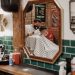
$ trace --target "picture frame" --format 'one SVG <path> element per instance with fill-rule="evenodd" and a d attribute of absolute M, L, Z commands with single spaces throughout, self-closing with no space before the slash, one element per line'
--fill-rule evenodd
<path fill-rule="evenodd" d="M 35 19 L 39 19 L 43 22 L 45 22 L 46 14 L 45 16 L 46 10 L 46 4 L 35 4 Z"/>
<path fill-rule="evenodd" d="M 70 27 L 71 31 L 75 34 L 75 9 L 74 8 L 75 4 L 75 0 L 70 0 L 69 3 L 69 7 L 70 19 Z"/>
<path fill-rule="evenodd" d="M 8 22 L 6 18 L 6 16 L 5 18 L 3 14 L 0 14 L 0 31 L 4 31 L 6 26 L 7 26 Z"/>
<path fill-rule="evenodd" d="M 41 19 L 42 21 L 42 22 L 37 24 L 37 25 L 41 24 L 41 25 L 42 26 L 46 26 L 47 29 L 46 29 L 42 32 L 43 31 L 39 32 L 43 35 L 38 34 L 40 35 L 36 34 L 32 34 L 32 35 L 27 37 L 25 36 L 25 47 L 23 48 L 25 52 L 27 59 L 39 61 L 48 63 L 52 64 L 55 63 L 55 62 L 61 54 L 62 52 L 62 36 L 61 38 L 62 31 L 61 33 L 62 29 L 62 12 L 61 14 L 62 9 L 55 1 L 51 2 L 49 1 L 48 1 L 41 3 L 42 4 L 35 2 L 37 3 L 33 3 L 33 9 L 30 14 L 30 17 L 29 14 L 30 13 L 25 13 L 26 16 L 25 17 L 25 32 L 27 32 L 26 30 L 30 30 L 29 26 L 27 29 L 28 24 L 30 27 L 31 25 L 32 24 L 35 18 L 36 19 Z M 27 24 L 26 22 L 28 19 L 29 17 L 29 19 L 32 23 L 30 24 L 31 23 Z M 40 13 L 43 12 L 43 14 Z M 30 18 L 31 15 L 32 18 Z M 46 24 L 42 25 L 44 23 Z M 36 30 L 39 31 L 39 30 L 40 29 Z M 27 33 L 24 34 L 26 35 Z M 36 31 L 35 29 L 34 31 Z M 46 6 L 43 6 L 44 5 Z"/>

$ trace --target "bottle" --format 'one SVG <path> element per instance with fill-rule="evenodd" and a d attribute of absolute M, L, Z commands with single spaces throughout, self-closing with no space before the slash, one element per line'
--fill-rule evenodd
<path fill-rule="evenodd" d="M 9 65 L 13 65 L 13 54 L 11 52 L 9 55 Z"/>
<path fill-rule="evenodd" d="M 66 58 L 66 75 L 70 75 L 71 71 L 71 58 Z"/>
<path fill-rule="evenodd" d="M 63 66 L 60 66 L 59 75 L 66 75 L 66 71 Z"/>
<path fill-rule="evenodd" d="M 59 71 L 59 75 L 66 75 L 66 70 L 63 68 L 66 66 L 66 62 L 65 61 L 61 61 L 60 63 L 59 61 L 60 70 Z"/>
<path fill-rule="evenodd" d="M 73 59 L 71 61 L 71 69 L 72 75 L 75 75 L 75 57 L 73 57 Z"/>

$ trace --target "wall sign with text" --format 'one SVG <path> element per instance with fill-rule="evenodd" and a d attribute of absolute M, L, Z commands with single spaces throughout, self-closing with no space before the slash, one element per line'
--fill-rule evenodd
<path fill-rule="evenodd" d="M 43 20 L 41 21 L 45 22 L 46 10 L 46 5 L 44 4 L 36 4 L 35 7 L 35 18 L 38 19 Z"/>

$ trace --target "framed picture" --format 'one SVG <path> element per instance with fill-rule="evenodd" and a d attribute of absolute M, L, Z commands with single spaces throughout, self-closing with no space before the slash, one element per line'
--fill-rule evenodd
<path fill-rule="evenodd" d="M 5 18 L 3 14 L 0 14 L 0 31 L 4 31 L 6 26 L 7 26 L 8 22 L 6 18 L 6 16 Z"/>
<path fill-rule="evenodd" d="M 70 28 L 75 35 L 75 7 L 74 9 L 75 5 L 75 0 L 70 0 L 69 3 L 69 7 L 70 19 Z"/>
<path fill-rule="evenodd" d="M 35 18 L 38 19 L 42 20 L 42 22 L 46 22 L 45 21 L 46 14 L 45 16 L 46 12 L 46 5 L 44 4 L 36 4 L 35 7 Z"/>
<path fill-rule="evenodd" d="M 52 10 L 51 20 L 52 24 L 52 27 L 56 27 L 59 26 L 59 14 L 58 16 L 59 11 L 55 10 Z"/>
<path fill-rule="evenodd" d="M 29 13 L 25 13 L 26 17 L 25 18 L 25 24 L 26 26 L 26 22 L 28 18 L 28 17 L 31 19 L 29 19 L 31 22 L 35 19 L 41 19 L 46 27 L 47 27 L 47 30 L 44 26 L 40 32 L 43 36 L 41 36 L 37 34 L 38 36 L 38 37 L 34 35 L 33 35 L 26 37 L 25 37 L 24 41 L 25 39 L 25 47 L 23 48 L 25 52 L 25 53 L 29 59 L 39 61 L 48 63 L 52 64 L 56 62 L 55 61 L 58 59 L 62 52 L 62 40 L 61 36 L 62 26 L 62 12 L 61 14 L 62 8 L 58 6 L 60 5 L 54 0 L 49 0 L 51 1 L 47 0 L 43 0 L 43 2 L 40 2 L 43 4 L 38 3 L 40 4 L 36 4 L 37 2 L 36 0 L 34 4 L 33 2 L 33 10 L 30 12 L 31 18 L 29 16 Z M 31 29 L 28 29 L 25 25 L 25 32 L 26 32 Z M 24 34 L 25 35 L 28 33 Z"/>

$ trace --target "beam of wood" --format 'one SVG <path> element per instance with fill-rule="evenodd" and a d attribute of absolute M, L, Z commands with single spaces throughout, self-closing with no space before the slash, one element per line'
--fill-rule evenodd
<path fill-rule="evenodd" d="M 25 31 L 24 24 L 25 20 L 24 22 L 24 15 L 22 14 L 24 14 L 22 9 L 20 8 L 18 12 L 14 13 L 13 14 L 13 42 L 14 48 L 20 48 L 24 47 L 25 43 L 24 39 L 25 40 L 24 38 L 25 36 Z"/>

